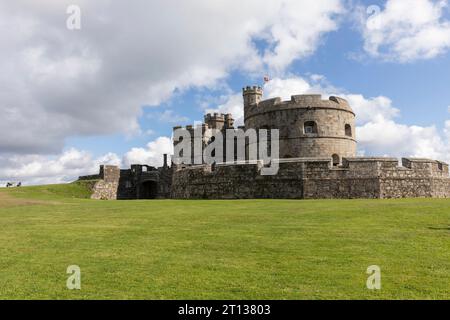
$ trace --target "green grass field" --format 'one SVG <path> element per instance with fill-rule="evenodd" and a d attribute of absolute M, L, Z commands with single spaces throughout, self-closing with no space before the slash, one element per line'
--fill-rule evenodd
<path fill-rule="evenodd" d="M 83 183 L 67 185 L 0 189 L 0 299 L 278 299 L 450 299 L 450 200 L 413 199 L 399 200 L 335 200 L 321 201 L 262 200 L 220 201 L 96 201 L 87 199 L 89 194 Z M 371 265 L 380 265 L 382 273 L 382 290 L 372 292 L 366 288 L 366 268 Z M 81 267 L 81 290 L 68 290 L 66 269 L 70 264 Z"/>

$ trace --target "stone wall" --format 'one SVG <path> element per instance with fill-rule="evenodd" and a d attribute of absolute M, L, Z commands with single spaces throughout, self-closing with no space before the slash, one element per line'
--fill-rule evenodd
<path fill-rule="evenodd" d="M 93 188 L 93 192 L 91 196 L 92 199 L 103 200 L 112 200 L 117 199 L 117 192 L 119 183 L 120 175 L 120 169 L 115 166 L 101 166 L 100 169 L 100 175 L 99 173 L 100 180 L 96 182 Z"/>
<path fill-rule="evenodd" d="M 283 101 L 279 98 L 266 100 L 245 107 L 245 129 L 279 129 L 279 137 L 280 147 L 279 152 L 280 158 L 325 157 L 330 157 L 335 154 L 341 159 L 345 157 L 354 157 L 356 154 L 355 115 L 347 101 L 336 97 L 331 97 L 327 100 L 322 100 L 322 95 L 293 95 L 289 101 Z M 314 121 L 317 126 L 317 133 L 305 133 L 304 129 L 305 123 Z M 350 134 L 346 135 L 346 125 L 350 126 Z"/>
<path fill-rule="evenodd" d="M 100 166 L 100 173 L 96 175 L 85 176 L 79 177 L 79 180 L 92 180 L 93 182 L 91 198 L 99 200 L 125 200 L 151 198 L 170 198 L 172 178 L 172 169 L 166 165 L 158 169 L 144 165 L 133 165 L 131 169 L 122 170 L 116 166 Z M 149 194 L 150 191 L 155 193 Z"/>
<path fill-rule="evenodd" d="M 448 164 L 426 159 L 402 159 L 401 167 L 396 158 L 344 158 L 342 166 L 334 167 L 329 158 L 297 158 L 276 160 L 279 166 L 278 174 L 273 176 L 261 176 L 262 161 L 227 164 L 205 165 L 169 168 L 165 167 L 137 175 L 136 168 L 142 166 L 135 166 L 130 170 L 122 170 L 114 166 L 102 166 L 98 175 L 100 179 L 94 183 L 91 199 L 139 199 L 139 187 L 144 187 L 143 182 L 154 181 L 157 185 L 155 198 L 204 199 L 250 199 L 254 198 L 297 199 L 324 199 L 375 198 L 402 198 L 409 197 L 450 198 L 450 181 Z"/>
<path fill-rule="evenodd" d="M 380 192 L 382 198 L 420 197 L 429 197 L 442 198 L 449 197 L 450 188 L 448 166 L 442 162 L 425 159 L 402 159 L 403 167 L 399 168 L 395 167 L 396 163 L 391 163 L 380 171 Z"/>
<path fill-rule="evenodd" d="M 138 199 L 137 198 L 137 191 L 135 179 L 130 169 L 125 169 L 127 170 L 121 170 L 119 184 L 118 186 L 117 199 L 122 200 Z"/>
<path fill-rule="evenodd" d="M 116 200 L 117 196 L 118 182 L 105 182 L 104 180 L 100 180 L 94 185 L 93 190 L 93 192 L 91 196 L 91 199 L 102 200 Z"/>
<path fill-rule="evenodd" d="M 160 167 L 162 168 L 158 168 L 159 175 L 159 179 L 157 189 L 158 187 L 158 193 L 157 198 L 164 199 L 170 198 L 171 189 L 172 181 L 172 172 L 171 168 L 165 167 Z"/>
<path fill-rule="evenodd" d="M 450 181 L 448 169 L 448 165 L 437 161 L 420 159 L 403 159 L 403 166 L 399 167 L 397 159 L 389 158 L 345 158 L 342 166 L 333 167 L 330 159 L 298 159 L 279 159 L 279 171 L 277 175 L 271 176 L 260 176 L 261 163 L 257 162 L 236 164 L 219 164 L 214 167 L 208 165 L 194 166 L 176 170 L 173 174 L 171 198 L 190 199 L 227 199 L 270 198 L 293 199 L 347 198 L 393 198 L 416 197 L 450 197 Z"/>

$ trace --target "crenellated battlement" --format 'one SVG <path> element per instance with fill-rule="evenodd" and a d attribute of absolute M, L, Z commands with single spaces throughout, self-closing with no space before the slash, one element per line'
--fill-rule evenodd
<path fill-rule="evenodd" d="M 214 113 L 214 114 L 209 113 L 204 116 L 204 121 L 210 128 L 215 129 L 220 129 L 218 130 L 233 128 L 234 122 L 234 120 L 231 114 Z"/>
<path fill-rule="evenodd" d="M 262 99 L 263 93 L 263 89 L 259 86 L 248 86 L 242 89 L 243 92 L 244 108 L 244 109 L 252 105 L 258 104 Z"/>
<path fill-rule="evenodd" d="M 399 166 L 399 160 L 395 158 L 362 158 L 344 158 L 342 166 L 333 166 L 332 159 L 322 158 L 301 158 L 272 160 L 279 164 L 279 172 L 273 176 L 261 176 L 262 165 L 261 161 L 247 161 L 236 163 L 223 163 L 215 165 L 202 165 L 179 170 L 174 173 L 172 197 L 179 198 L 196 198 L 219 199 L 246 198 L 391 198 L 414 197 L 450 197 L 449 165 L 435 160 L 402 158 L 403 166 Z"/>
<path fill-rule="evenodd" d="M 207 123 L 211 121 L 220 121 L 224 122 L 226 117 L 228 117 L 232 115 L 230 114 L 215 113 L 213 114 L 209 113 L 205 115 L 204 118 L 205 123 Z"/>
<path fill-rule="evenodd" d="M 283 110 L 303 109 L 307 109 L 311 110 L 316 109 L 330 109 L 346 111 L 354 115 L 354 113 L 349 104 L 348 101 L 342 98 L 331 96 L 326 100 L 322 99 L 322 95 L 318 94 L 306 94 L 302 95 L 295 95 L 291 96 L 291 100 L 283 100 L 279 97 L 263 100 L 255 104 L 248 106 L 245 117 L 247 118 L 270 112 L 275 112 Z"/>
<path fill-rule="evenodd" d="M 278 105 L 301 104 L 311 104 L 311 106 L 317 105 L 318 107 L 322 106 L 339 107 L 335 104 L 346 107 L 350 107 L 347 100 L 339 97 L 334 96 L 330 96 L 329 99 L 322 99 L 322 94 L 302 94 L 300 95 L 292 95 L 290 100 L 283 100 L 279 97 L 276 97 L 260 101 L 258 105 L 260 107 L 268 107 Z"/>
<path fill-rule="evenodd" d="M 328 158 L 301 158 L 279 159 L 271 160 L 281 165 L 298 164 L 305 165 L 305 168 L 313 166 L 322 168 L 326 170 L 334 171 L 338 170 L 357 171 L 368 171 L 375 176 L 379 176 L 383 171 L 394 170 L 408 170 L 426 176 L 438 176 L 449 177 L 449 165 L 443 162 L 429 159 L 407 158 L 402 158 L 400 167 L 398 158 L 380 157 L 356 157 L 352 158 L 344 158 L 342 165 L 337 167 L 332 165 L 332 159 Z M 214 167 L 253 166 L 262 167 L 262 160 L 255 160 L 253 161 L 241 161 L 218 163 Z M 191 170 L 212 166 L 211 165 L 190 166 Z M 212 172 L 215 170 L 207 170 Z"/>
<path fill-rule="evenodd" d="M 245 94 L 252 94 L 256 93 L 259 94 L 263 94 L 263 90 L 261 86 L 247 86 L 242 89 L 244 95 Z"/>
<path fill-rule="evenodd" d="M 209 113 L 204 116 L 204 123 L 196 125 L 178 126 L 173 126 L 173 131 L 183 129 L 189 131 L 190 135 L 194 135 L 194 131 L 201 128 L 203 133 L 209 129 L 216 129 L 220 130 L 225 129 L 232 129 L 234 124 L 234 120 L 231 114 L 214 113 L 214 114 Z"/>

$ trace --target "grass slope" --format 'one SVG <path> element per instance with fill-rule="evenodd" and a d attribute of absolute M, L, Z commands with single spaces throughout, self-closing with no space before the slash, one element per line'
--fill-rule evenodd
<path fill-rule="evenodd" d="M 89 196 L 88 183 L 69 185 L 0 189 L 0 298 L 65 299 L 105 298 L 110 299 L 338 299 L 450 299 L 450 200 L 413 199 L 401 200 L 351 200 L 303 201 L 281 200 L 207 201 L 96 201 L 85 199 Z M 366 268 L 371 265 L 380 265 L 382 272 L 382 288 L 379 292 L 366 290 Z M 73 264 L 81 266 L 82 290 L 67 290 L 66 285 L 66 267 Z"/>
<path fill-rule="evenodd" d="M 91 189 L 94 184 L 97 180 L 88 180 L 84 181 L 78 181 L 68 184 L 45 185 L 41 186 L 35 186 L 15 188 L 3 189 L 4 192 L 8 192 L 18 198 L 35 199 L 55 200 L 63 198 L 85 199 L 89 199 L 92 193 Z"/>

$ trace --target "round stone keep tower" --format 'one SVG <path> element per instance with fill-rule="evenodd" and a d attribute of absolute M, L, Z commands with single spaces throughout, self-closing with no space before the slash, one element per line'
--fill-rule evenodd
<path fill-rule="evenodd" d="M 280 143 L 279 158 L 333 158 L 333 165 L 339 165 L 344 157 L 355 157 L 357 144 L 355 136 L 355 114 L 346 100 L 336 97 L 331 97 L 327 100 L 322 100 L 322 95 L 300 95 L 292 96 L 290 101 L 282 101 L 280 97 L 262 101 L 262 89 L 258 87 L 248 87 L 243 89 L 244 103 L 244 120 L 246 129 L 279 129 Z"/>

